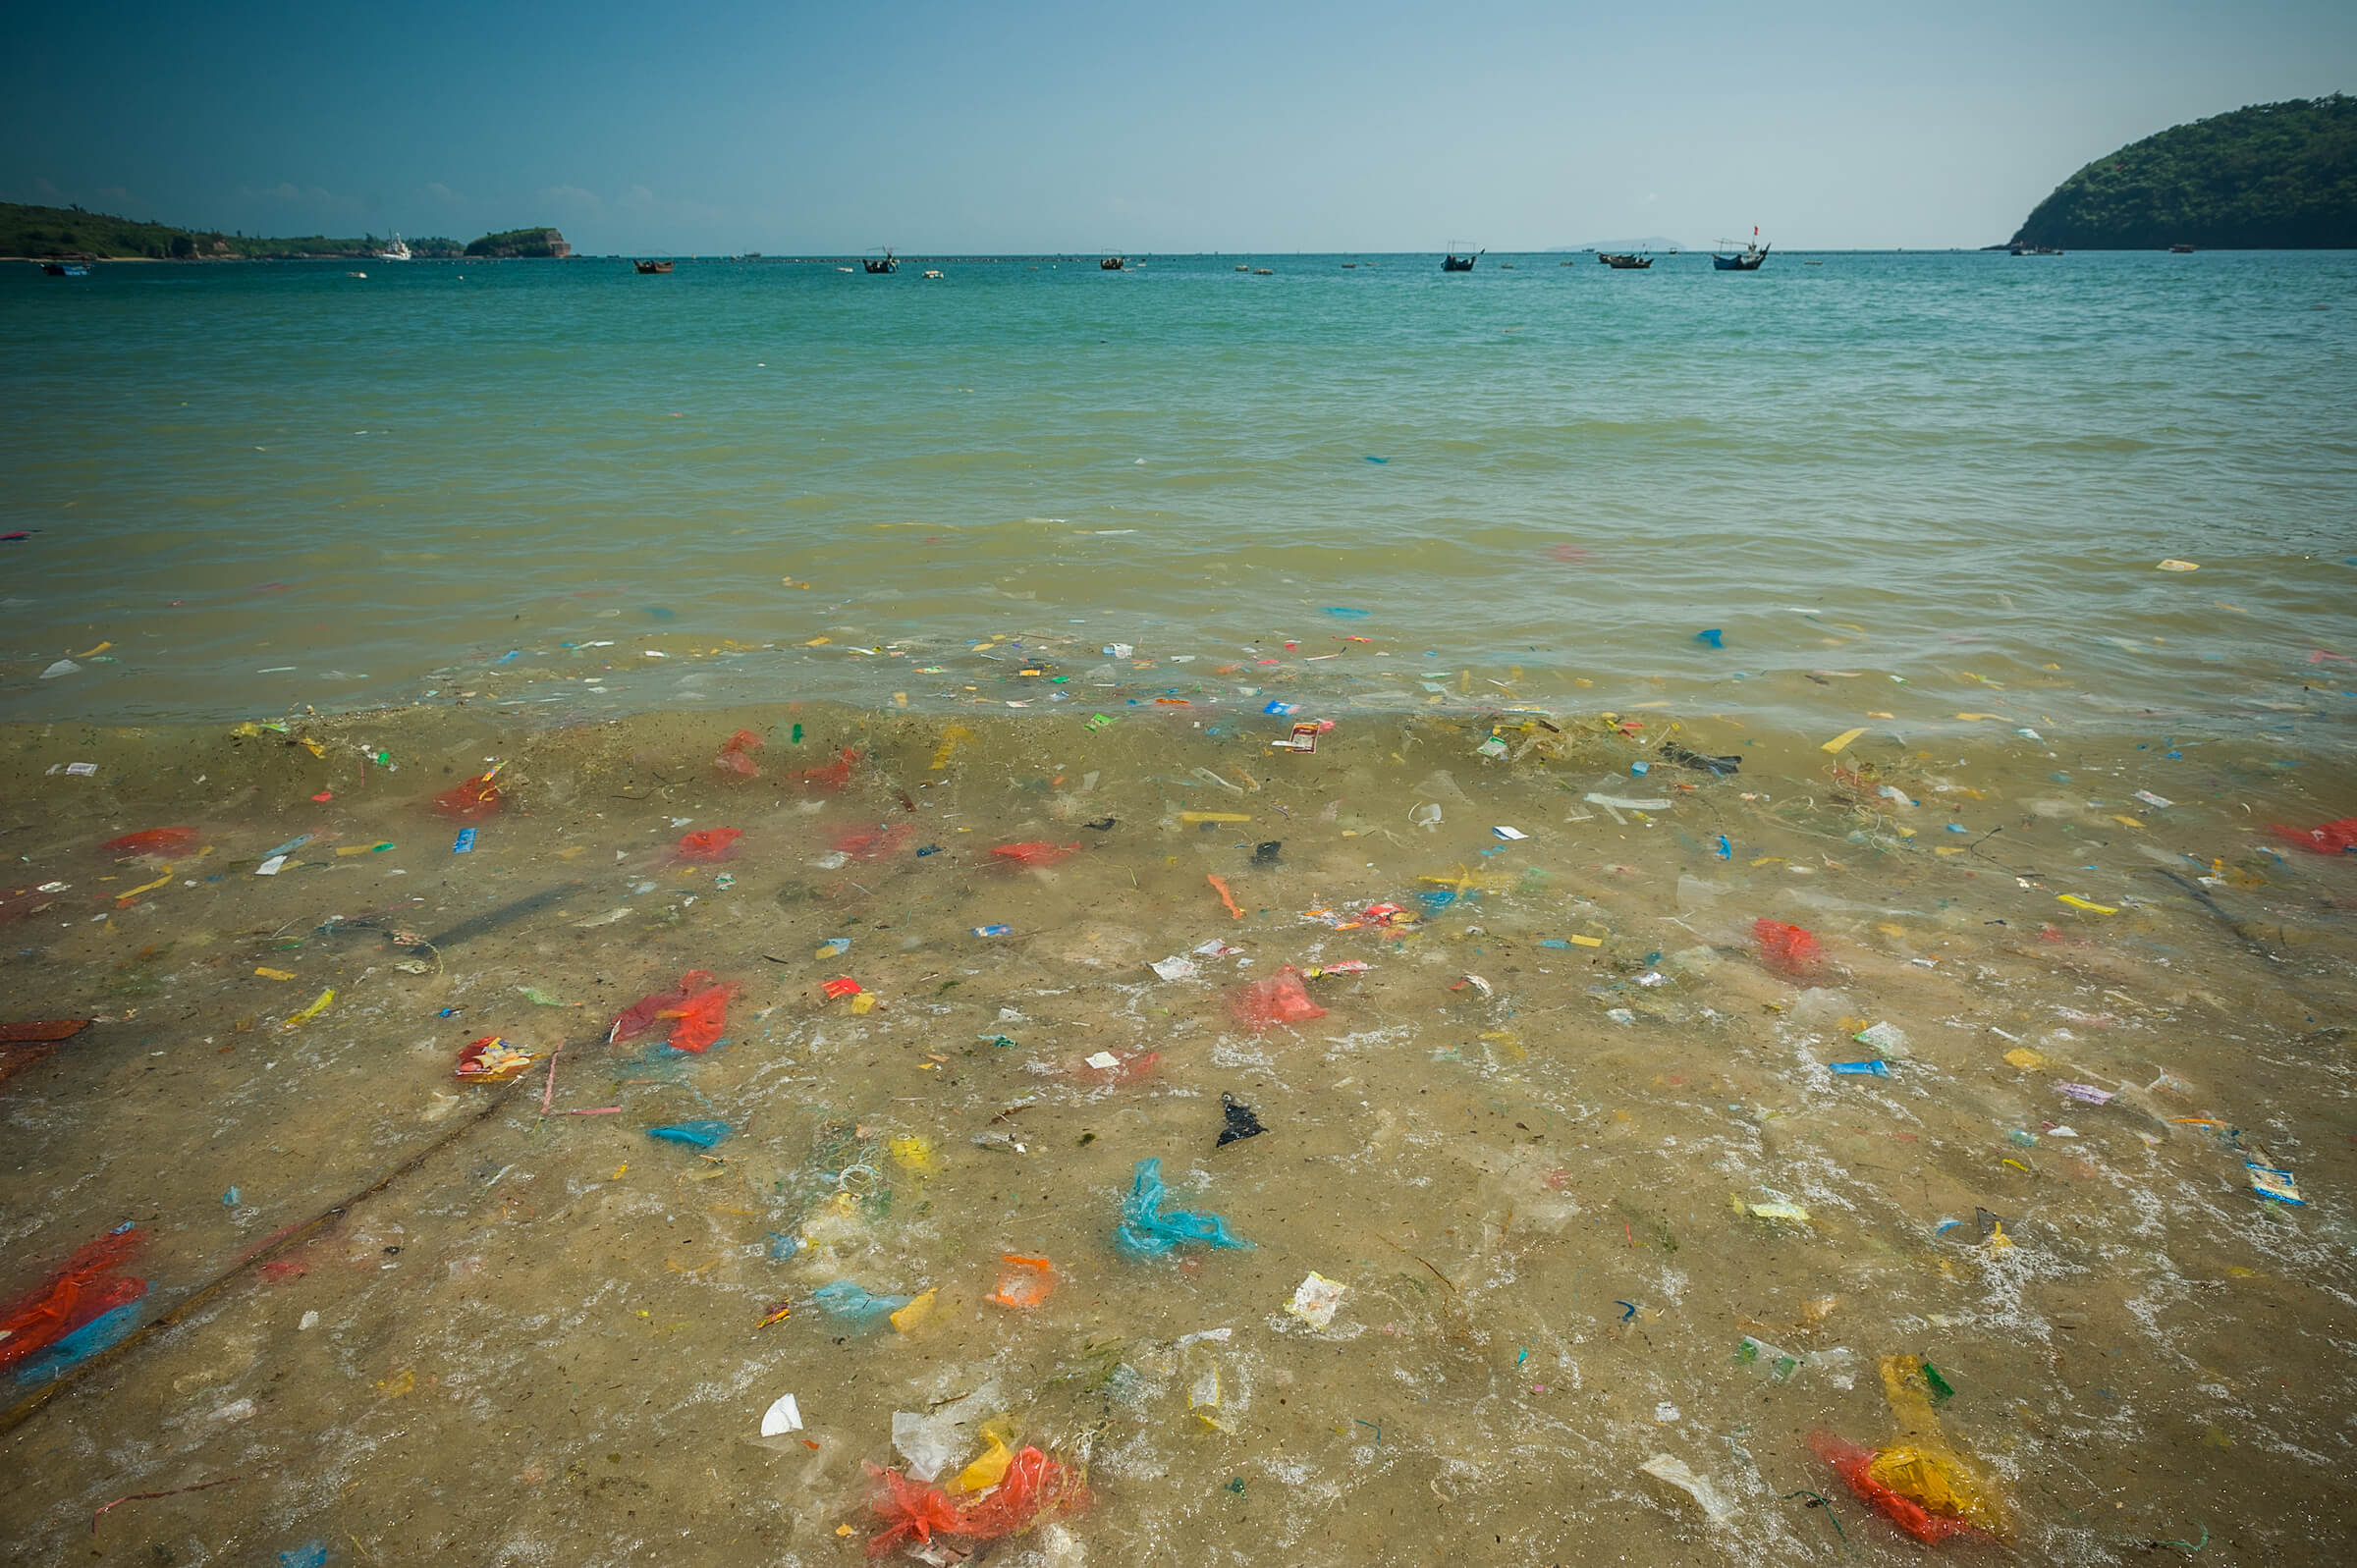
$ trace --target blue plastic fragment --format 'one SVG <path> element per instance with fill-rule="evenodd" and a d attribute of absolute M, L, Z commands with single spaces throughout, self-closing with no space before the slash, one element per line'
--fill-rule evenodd
<path fill-rule="evenodd" d="M 1723 628 L 1711 628 L 1696 632 L 1694 639 L 1697 643 L 1716 649 L 1724 649 Z"/>
<path fill-rule="evenodd" d="M 1543 947 L 1564 949 L 1571 946 L 1565 939 L 1541 939 L 1539 945 Z"/>
<path fill-rule="evenodd" d="M 328 1546 L 321 1541 L 314 1540 L 295 1548 L 278 1552 L 278 1561 L 282 1568 L 324 1568 L 329 1559 Z"/>
<path fill-rule="evenodd" d="M 804 1245 L 803 1238 L 798 1235 L 770 1231 L 767 1255 L 769 1260 L 775 1262 L 790 1261 L 801 1251 Z"/>
<path fill-rule="evenodd" d="M 1372 463 L 1385 464 L 1390 460 L 1388 458 L 1370 455 L 1365 457 L 1365 460 Z"/>
<path fill-rule="evenodd" d="M 1326 607 L 1326 613 L 1333 616 L 1350 619 L 1359 619 L 1368 617 L 1373 613 L 1366 609 L 1347 607 Z"/>
<path fill-rule="evenodd" d="M 477 837 L 477 829 L 469 827 L 461 831 L 454 841 L 453 852 L 459 854 L 471 852 L 474 848 Z"/>
<path fill-rule="evenodd" d="M 648 1128 L 648 1135 L 654 1138 L 708 1149 L 727 1139 L 734 1130 L 725 1120 L 703 1119 Z"/>
<path fill-rule="evenodd" d="M 1166 1257 L 1186 1242 L 1221 1248 L 1244 1248 L 1254 1245 L 1230 1233 L 1223 1218 L 1214 1213 L 1179 1210 L 1161 1211 L 1167 1195 L 1160 1171 L 1159 1157 L 1139 1161 L 1134 1168 L 1132 1188 L 1123 1203 L 1121 1223 L 1116 1227 L 1114 1238 L 1118 1248 L 1131 1257 L 1145 1259 Z"/>
<path fill-rule="evenodd" d="M 1458 896 L 1457 890 L 1444 888 L 1421 890 L 1416 895 L 1418 901 L 1428 913 L 1437 913 L 1448 908 L 1455 902 Z"/>
<path fill-rule="evenodd" d="M 1861 1061 L 1829 1063 L 1829 1070 L 1836 1074 L 1868 1075 L 1883 1077 L 1891 1076 L 1887 1062 L 1878 1059 Z"/>
<path fill-rule="evenodd" d="M 240 1188 L 233 1185 L 222 1194 L 221 1202 L 224 1207 L 234 1209 L 240 1206 L 242 1199 Z"/>
<path fill-rule="evenodd" d="M 1614 1304 L 1622 1307 L 1624 1311 L 1619 1321 L 1624 1324 L 1632 1321 L 1638 1310 L 1637 1305 L 1628 1301 L 1616 1299 Z"/>
<path fill-rule="evenodd" d="M 138 1300 L 116 1307 L 64 1335 L 30 1357 L 16 1371 L 16 1383 L 21 1387 L 34 1387 L 45 1383 L 70 1369 L 119 1343 L 137 1328 L 146 1302 Z"/>
<path fill-rule="evenodd" d="M 306 833 L 296 837 L 265 852 L 260 858 L 266 860 L 289 853 L 312 841 L 314 836 Z"/>
<path fill-rule="evenodd" d="M 1717 850 L 1719 857 L 1725 860 L 1731 860 L 1731 842 L 1726 835 L 1720 835 L 1717 838 Z"/>
<path fill-rule="evenodd" d="M 830 1316 L 863 1330 L 876 1327 L 893 1314 L 907 1306 L 913 1298 L 906 1296 L 877 1296 L 850 1280 L 838 1280 L 817 1288 L 813 1294 L 813 1302 Z"/>
<path fill-rule="evenodd" d="M 1648 775 L 1651 765 L 1647 762 L 1640 761 L 1631 764 L 1631 773 L 1633 777 L 1642 777 Z"/>

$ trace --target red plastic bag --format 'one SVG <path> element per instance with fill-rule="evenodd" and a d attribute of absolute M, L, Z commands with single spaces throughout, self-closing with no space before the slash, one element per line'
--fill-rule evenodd
<path fill-rule="evenodd" d="M 972 1506 L 961 1509 L 938 1487 L 908 1480 L 896 1470 L 869 1470 L 883 1485 L 870 1503 L 876 1514 L 890 1525 L 867 1542 L 867 1555 L 876 1558 L 906 1541 L 929 1542 L 935 1533 L 976 1540 L 997 1539 L 1024 1532 L 1052 1514 L 1079 1511 L 1091 1501 L 1081 1474 L 1054 1460 L 1032 1445 L 1017 1452 L 997 1487 Z"/>
<path fill-rule="evenodd" d="M 740 730 L 732 734 L 722 745 L 715 759 L 715 766 L 725 782 L 735 782 L 760 777 L 760 770 L 747 753 L 763 747 L 761 739 L 750 730 Z"/>
<path fill-rule="evenodd" d="M 1302 1022 L 1326 1016 L 1328 1010 L 1316 1004 L 1307 994 L 1301 973 L 1288 963 L 1268 978 L 1242 987 L 1232 998 L 1231 1006 L 1237 1019 L 1256 1031 L 1277 1025 Z"/>
<path fill-rule="evenodd" d="M 1077 842 L 1061 845 L 1046 841 L 1029 841 L 995 847 L 991 852 L 994 857 L 1024 866 L 1041 866 L 1054 864 L 1081 848 L 1081 844 Z"/>
<path fill-rule="evenodd" d="M 2313 853 L 2335 854 L 2357 850 L 2357 818 L 2343 818 L 2305 830 L 2296 830 L 2281 825 L 2270 824 L 2271 832 L 2287 841 Z"/>
<path fill-rule="evenodd" d="M 914 829 L 906 824 L 889 827 L 880 827 L 872 831 L 850 830 L 837 837 L 834 841 L 836 849 L 852 859 L 867 861 L 880 860 L 896 852 L 913 834 Z"/>
<path fill-rule="evenodd" d="M 1868 1473 L 1878 1451 L 1849 1443 L 1828 1431 L 1812 1432 L 1807 1441 L 1818 1456 L 1834 1468 L 1862 1501 L 1922 1542 L 1931 1543 L 1973 1533 L 1974 1526 L 1965 1519 L 1934 1514 L 1914 1499 L 1900 1494 Z"/>
<path fill-rule="evenodd" d="M 191 827 L 167 827 L 132 833 L 107 841 L 99 846 L 103 851 L 120 856 L 142 855 L 161 857 L 178 854 L 194 846 L 201 838 L 200 831 Z"/>
<path fill-rule="evenodd" d="M 712 863 L 734 858 L 737 840 L 742 837 L 742 831 L 731 828 L 692 831 L 684 835 L 678 842 L 676 854 L 679 860 L 699 863 Z"/>
<path fill-rule="evenodd" d="M 829 766 L 798 771 L 790 776 L 793 782 L 805 787 L 831 792 L 841 791 L 850 782 L 853 765 L 860 759 L 860 752 L 848 747 L 841 750 L 836 761 Z"/>
<path fill-rule="evenodd" d="M 684 975 L 676 992 L 651 994 L 618 1016 L 609 1034 L 610 1042 L 630 1039 L 667 1020 L 675 1024 L 667 1044 L 680 1051 L 701 1053 L 717 1041 L 725 1028 L 727 1004 L 740 991 L 734 984 L 712 984 L 716 977 L 709 971 L 693 970 Z"/>
<path fill-rule="evenodd" d="M 502 809 L 502 793 L 491 773 L 469 779 L 433 798 L 435 808 L 441 815 L 461 819 L 474 819 L 494 814 Z"/>
<path fill-rule="evenodd" d="M 30 1357 L 91 1321 L 146 1294 L 146 1281 L 116 1273 L 142 1246 L 143 1233 L 129 1225 L 80 1247 L 46 1282 L 0 1307 L 0 1373 Z"/>
<path fill-rule="evenodd" d="M 1762 964 L 1774 972 L 1792 977 L 1803 977 L 1813 972 L 1822 963 L 1823 951 L 1815 936 L 1804 928 L 1763 917 L 1756 921 L 1754 930 Z"/>

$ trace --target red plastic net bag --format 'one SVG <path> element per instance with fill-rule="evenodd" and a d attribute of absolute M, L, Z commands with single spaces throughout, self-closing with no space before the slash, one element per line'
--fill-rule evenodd
<path fill-rule="evenodd" d="M 2303 831 L 2272 823 L 2269 828 L 2277 837 L 2310 852 L 2322 854 L 2338 854 L 2357 850 L 2357 818 L 2343 818 Z"/>
<path fill-rule="evenodd" d="M 695 863 L 711 863 L 732 859 L 736 853 L 737 842 L 742 836 L 742 831 L 734 827 L 692 831 L 682 836 L 677 844 L 676 856 L 680 861 Z"/>
<path fill-rule="evenodd" d="M 1239 1021 L 1256 1030 L 1312 1020 L 1327 1015 L 1327 1010 L 1311 1000 L 1299 971 L 1288 963 L 1266 979 L 1241 987 L 1231 999 L 1232 1010 Z"/>
<path fill-rule="evenodd" d="M 867 1542 L 867 1555 L 876 1558 L 904 1542 L 928 1543 L 936 1534 L 977 1541 L 998 1539 L 1026 1532 L 1050 1516 L 1082 1510 L 1091 1501 L 1081 1473 L 1057 1461 L 1032 1445 L 1017 1452 L 997 1487 L 970 1507 L 960 1508 L 941 1487 L 909 1480 L 896 1470 L 869 1471 L 881 1483 L 870 1507 L 889 1526 Z"/>
<path fill-rule="evenodd" d="M 844 748 L 839 753 L 835 762 L 828 766 L 797 771 L 791 776 L 793 782 L 800 786 L 827 792 L 838 792 L 847 786 L 851 777 L 853 765 L 860 760 L 860 753 L 853 748 Z"/>
<path fill-rule="evenodd" d="M 715 977 L 710 971 L 692 970 L 684 975 L 676 991 L 648 995 L 617 1017 L 608 1038 L 616 1042 L 631 1039 L 668 1020 L 674 1026 L 666 1043 L 676 1050 L 699 1053 L 706 1050 L 719 1039 L 726 1026 L 726 1007 L 740 989 L 733 984 L 713 984 Z"/>
<path fill-rule="evenodd" d="M 1919 1541 L 1929 1544 L 1973 1532 L 1973 1524 L 1962 1518 L 1934 1514 L 1921 1503 L 1894 1490 L 1869 1472 L 1878 1451 L 1853 1444 L 1829 1432 L 1819 1431 L 1811 1433 L 1808 1440 L 1812 1449 L 1840 1475 L 1860 1500 Z"/>
<path fill-rule="evenodd" d="M 761 771 L 748 754 L 752 750 L 762 749 L 763 741 L 749 730 L 738 730 L 723 743 L 715 759 L 715 767 L 724 782 L 736 782 L 759 777 Z"/>
<path fill-rule="evenodd" d="M 100 846 L 103 851 L 119 856 L 142 855 L 160 857 L 178 854 L 195 846 L 200 838 L 199 830 L 190 827 L 166 827 L 132 833 L 107 841 Z"/>
<path fill-rule="evenodd" d="M 1078 842 L 1060 844 L 1047 841 L 1029 841 L 994 847 L 990 854 L 999 861 L 1027 867 L 1053 865 L 1081 848 Z"/>
<path fill-rule="evenodd" d="M 433 798 L 435 809 L 442 815 L 463 820 L 480 818 L 499 812 L 502 808 L 502 793 L 492 772 L 469 779 Z"/>
<path fill-rule="evenodd" d="M 1812 974 L 1823 962 L 1823 950 L 1814 934 L 1804 928 L 1763 917 L 1755 922 L 1754 931 L 1762 964 L 1773 972 L 1798 978 Z"/>
<path fill-rule="evenodd" d="M 128 1224 L 78 1249 L 44 1283 L 0 1307 L 0 1374 L 13 1367 L 111 1310 L 141 1298 L 147 1291 L 145 1281 L 116 1272 L 139 1250 L 144 1234 Z"/>

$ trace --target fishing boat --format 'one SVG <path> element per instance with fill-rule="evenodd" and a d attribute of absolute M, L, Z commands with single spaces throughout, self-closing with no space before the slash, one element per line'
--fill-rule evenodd
<path fill-rule="evenodd" d="M 380 249 L 376 259 L 393 262 L 407 262 L 413 259 L 412 253 L 397 231 L 389 243 Z"/>
<path fill-rule="evenodd" d="M 80 262 L 67 262 L 51 261 L 42 264 L 43 273 L 48 276 L 73 278 L 89 276 L 89 269 L 87 265 Z"/>
<path fill-rule="evenodd" d="M 1713 251 L 1714 270 L 1749 272 L 1758 271 L 1767 257 L 1770 247 L 1759 243 L 1756 225 L 1753 237 L 1740 252 L 1724 256 Z M 1731 249 L 1734 243 L 1722 240 L 1721 244 Z"/>
<path fill-rule="evenodd" d="M 866 258 L 861 262 L 865 272 L 870 275 L 891 274 L 897 272 L 899 262 L 891 247 L 887 246 L 883 250 L 882 258 Z"/>
<path fill-rule="evenodd" d="M 643 275 L 668 274 L 673 272 L 675 263 L 669 260 L 637 260 L 633 264 L 637 273 Z"/>
<path fill-rule="evenodd" d="M 2196 248 L 2193 244 L 2180 243 L 2171 244 L 2169 248 L 2171 254 L 2191 254 L 2195 252 Z"/>
<path fill-rule="evenodd" d="M 1126 263 L 1125 257 L 1117 254 L 1102 257 L 1099 263 L 1100 269 L 1104 271 L 1125 271 Z"/>
<path fill-rule="evenodd" d="M 1442 269 L 1445 272 L 1471 272 L 1474 268 L 1475 262 L 1481 254 L 1486 254 L 1486 250 L 1478 250 L 1472 253 L 1458 254 L 1453 242 L 1444 257 Z"/>
<path fill-rule="evenodd" d="M 1617 270 L 1648 270 L 1654 262 L 1652 257 L 1623 253 L 1608 253 L 1600 252 L 1598 256 L 1599 261 Z"/>

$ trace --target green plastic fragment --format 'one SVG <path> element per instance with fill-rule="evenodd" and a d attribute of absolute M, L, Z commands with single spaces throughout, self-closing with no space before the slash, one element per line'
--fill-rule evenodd
<path fill-rule="evenodd" d="M 535 1005 L 551 1007 L 563 1007 L 569 1004 L 533 987 L 519 987 L 518 992 Z"/>
<path fill-rule="evenodd" d="M 1954 1390 L 1935 1366 L 1925 1360 L 1923 1367 L 1926 1379 L 1930 1386 L 1935 1404 L 1942 1403 L 1954 1396 Z"/>

